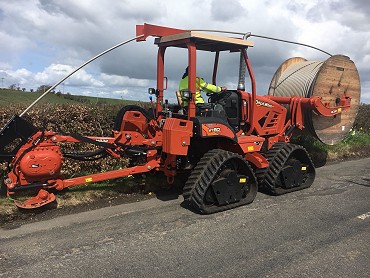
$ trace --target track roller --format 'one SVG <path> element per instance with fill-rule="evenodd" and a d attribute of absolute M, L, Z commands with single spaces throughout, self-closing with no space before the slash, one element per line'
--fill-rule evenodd
<path fill-rule="evenodd" d="M 270 150 L 264 155 L 269 162 L 269 167 L 264 169 L 257 169 L 256 174 L 260 188 L 270 194 L 275 195 L 280 195 L 310 187 L 314 181 L 315 175 L 315 168 L 306 150 L 302 146 L 280 142 L 282 143 L 275 143 Z"/>
<path fill-rule="evenodd" d="M 183 193 L 185 202 L 198 212 L 204 214 L 208 214 L 223 211 L 253 202 L 258 190 L 257 181 L 252 169 L 248 163 L 238 154 L 219 149 L 215 149 L 206 153 L 201 159 L 190 175 L 185 185 Z"/>

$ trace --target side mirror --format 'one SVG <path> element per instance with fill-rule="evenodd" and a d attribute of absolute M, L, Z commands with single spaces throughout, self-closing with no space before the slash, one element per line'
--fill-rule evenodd
<path fill-rule="evenodd" d="M 185 99 L 189 100 L 191 98 L 191 94 L 190 91 L 182 91 L 181 94 L 183 99 Z"/>
<path fill-rule="evenodd" d="M 168 88 L 168 78 L 166 77 L 164 77 L 164 90 L 167 90 Z"/>
<path fill-rule="evenodd" d="M 154 94 L 155 95 L 156 94 L 156 90 L 153 88 L 148 88 L 148 94 L 153 95 Z"/>

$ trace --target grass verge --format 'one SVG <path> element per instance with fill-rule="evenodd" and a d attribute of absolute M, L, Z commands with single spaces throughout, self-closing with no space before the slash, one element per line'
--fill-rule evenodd
<path fill-rule="evenodd" d="M 366 133 L 359 131 L 353 131 L 346 136 L 341 142 L 337 144 L 332 146 L 324 144 L 316 139 L 312 137 L 306 136 L 300 136 L 292 140 L 292 143 L 298 144 L 304 146 L 309 153 L 317 168 L 326 164 L 338 161 L 358 158 L 370 156 L 370 133 Z"/>
<path fill-rule="evenodd" d="M 128 177 L 97 183 L 85 184 L 59 191 L 54 192 L 57 201 L 39 209 L 26 210 L 17 208 L 14 204 L 12 198 L 0 197 L 0 225 L 12 223 L 10 222 L 27 220 L 27 221 L 48 219 L 49 209 L 66 210 L 63 214 L 89 210 L 95 208 L 140 201 L 154 197 L 156 192 L 168 187 L 165 185 L 164 176 L 159 174 L 155 176 L 144 175 L 136 177 Z M 17 201 L 23 201 L 31 196 L 35 196 L 37 192 L 33 194 L 17 196 Z"/>

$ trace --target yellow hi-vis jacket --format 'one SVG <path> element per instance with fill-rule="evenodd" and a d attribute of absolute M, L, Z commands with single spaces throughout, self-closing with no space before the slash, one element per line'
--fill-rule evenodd
<path fill-rule="evenodd" d="M 197 77 L 196 80 L 196 89 L 195 104 L 200 104 L 204 103 L 204 99 L 202 98 L 201 93 L 200 91 L 204 91 L 207 93 L 220 93 L 222 90 L 220 86 L 216 86 L 212 84 L 210 84 L 203 80 L 203 78 Z M 179 86 L 179 90 L 180 92 L 188 90 L 188 76 L 187 76 L 181 80 Z M 183 104 L 181 104 L 185 107 L 188 106 L 188 101 L 183 99 Z"/>

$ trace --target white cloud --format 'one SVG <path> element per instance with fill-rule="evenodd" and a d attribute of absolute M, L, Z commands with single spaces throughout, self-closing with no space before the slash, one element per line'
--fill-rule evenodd
<path fill-rule="evenodd" d="M 13 84 L 19 85 L 19 86 L 23 87 L 28 84 L 28 83 L 31 78 L 32 81 L 32 72 L 24 68 L 13 70 L 9 68 L 8 68 L 4 70 L 0 70 L 0 77 L 3 78 L 2 83 L 6 84 L 10 84 L 8 86 L 4 86 L 4 87 L 8 87 Z"/>
<path fill-rule="evenodd" d="M 104 74 L 101 74 L 101 78 L 106 84 L 110 84 L 110 86 L 134 86 L 145 87 L 149 86 L 149 80 L 145 79 L 142 79 L 130 78 L 127 76 L 110 75 L 106 74 L 102 73 Z"/>
<path fill-rule="evenodd" d="M 370 81 L 364 81 L 366 82 L 362 82 L 361 87 L 361 95 L 362 101 L 366 103 L 370 103 Z"/>
<path fill-rule="evenodd" d="M 43 84 L 51 84 L 51 85 L 56 83 L 62 79 L 74 70 L 73 66 L 68 65 L 58 64 L 52 64 L 41 72 L 36 73 L 34 78 L 36 82 Z M 65 84 L 71 86 L 93 86 L 100 87 L 104 86 L 104 83 L 94 78 L 92 74 L 87 73 L 83 68 L 73 75 L 68 79 L 66 80 Z"/>
<path fill-rule="evenodd" d="M 0 45 L 0 50 L 1 56 L 5 56 L 6 54 L 5 53 L 9 54 L 10 53 L 15 53 L 23 50 L 30 46 L 30 43 L 32 46 L 32 42 L 30 41 L 25 37 L 21 37 L 15 36 L 9 33 L 7 33 L 3 30 L 1 30 L 0 33 L 0 41 L 2 42 Z"/>
<path fill-rule="evenodd" d="M 1 62 L 0 60 L 0 69 L 3 70 L 10 70 L 12 68 L 10 64 L 5 62 Z"/>

